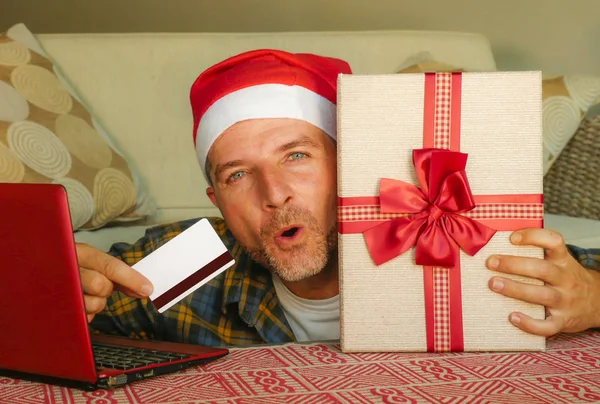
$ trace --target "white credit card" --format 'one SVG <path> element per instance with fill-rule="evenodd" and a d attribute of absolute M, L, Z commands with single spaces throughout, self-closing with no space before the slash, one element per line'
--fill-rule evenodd
<path fill-rule="evenodd" d="M 233 265 L 235 260 L 207 219 L 202 219 L 166 243 L 131 267 L 150 280 L 154 287 L 150 299 L 161 314 L 178 302 Z"/>

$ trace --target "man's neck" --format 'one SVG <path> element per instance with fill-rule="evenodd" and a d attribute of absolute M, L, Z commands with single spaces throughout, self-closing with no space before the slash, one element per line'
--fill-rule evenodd
<path fill-rule="evenodd" d="M 316 300 L 320 300 L 330 298 L 339 294 L 339 278 L 337 257 L 330 261 L 326 267 L 322 271 L 315 275 L 306 279 L 300 281 L 292 282 L 286 281 L 282 279 L 283 284 L 295 295 L 302 298 Z"/>

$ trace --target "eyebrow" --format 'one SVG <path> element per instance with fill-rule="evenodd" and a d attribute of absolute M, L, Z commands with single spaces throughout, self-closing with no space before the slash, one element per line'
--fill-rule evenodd
<path fill-rule="evenodd" d="M 242 164 L 242 160 L 234 160 L 228 162 L 224 164 L 218 164 L 215 169 L 215 179 L 219 179 L 222 173 L 226 170 L 230 168 L 233 168 Z"/>
<path fill-rule="evenodd" d="M 319 144 L 305 135 L 299 139 L 286 143 L 278 147 L 276 151 L 279 152 L 283 152 L 299 147 L 311 147 L 318 148 Z M 218 164 L 215 169 L 215 178 L 218 179 L 225 170 L 239 166 L 244 163 L 240 160 L 233 160 L 223 164 Z"/>
<path fill-rule="evenodd" d="M 277 151 L 281 152 L 289 150 L 294 148 L 303 146 L 306 147 L 311 147 L 318 148 L 319 144 L 313 140 L 308 137 L 304 136 L 302 138 L 284 144 L 279 147 L 278 147 Z"/>

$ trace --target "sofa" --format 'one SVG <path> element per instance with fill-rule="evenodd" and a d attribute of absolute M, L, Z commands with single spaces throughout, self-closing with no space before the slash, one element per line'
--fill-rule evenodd
<path fill-rule="evenodd" d="M 257 33 L 250 34 L 174 33 L 107 34 L 52 34 L 32 33 L 22 23 L 8 29 L 8 37 L 47 57 L 60 81 L 89 114 L 93 128 L 102 135 L 103 146 L 96 137 L 98 153 L 108 145 L 114 152 L 112 162 L 129 170 L 135 189 L 127 194 L 132 206 L 128 210 L 108 218 L 91 212 L 86 216 L 76 216 L 80 222 L 74 229 L 76 241 L 88 243 L 106 251 L 113 242 L 133 242 L 143 235 L 146 229 L 154 225 L 203 216 L 221 216 L 205 194 L 206 184 L 196 160 L 192 138 L 192 118 L 188 98 L 190 85 L 200 72 L 214 63 L 239 52 L 255 48 L 278 48 L 292 51 L 317 53 L 342 58 L 349 62 L 355 73 L 394 73 L 435 64 L 447 66 L 464 71 L 496 71 L 496 62 L 488 40 L 482 35 L 474 33 L 411 31 Z M 547 213 L 544 226 L 562 232 L 568 242 L 586 247 L 600 246 L 600 220 Z M 86 159 L 74 146 L 68 148 L 73 156 L 69 173 L 78 167 L 76 161 L 96 160 L 102 166 L 102 160 L 87 143 Z M 72 200 L 91 200 L 85 190 Z M 113 178 L 111 195 L 117 195 L 118 181 Z M 88 189 L 102 186 L 97 177 Z M 95 225 L 82 225 L 92 215 Z M 95 194 L 90 197 L 99 204 Z M 111 204 L 108 199 L 101 204 Z"/>

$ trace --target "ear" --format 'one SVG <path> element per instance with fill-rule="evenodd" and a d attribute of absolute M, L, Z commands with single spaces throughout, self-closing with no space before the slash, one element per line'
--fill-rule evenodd
<path fill-rule="evenodd" d="M 206 192 L 207 196 L 208 196 L 212 203 L 215 207 L 219 207 L 217 205 L 213 187 L 207 187 Z"/>

